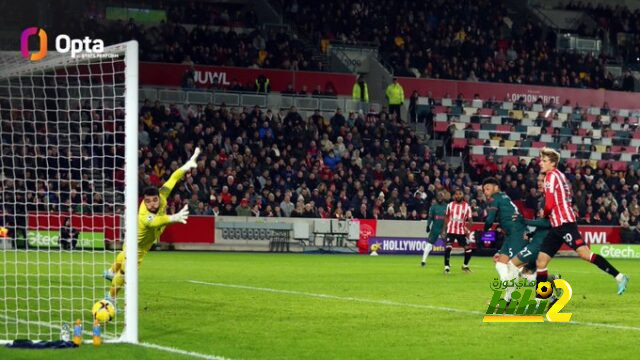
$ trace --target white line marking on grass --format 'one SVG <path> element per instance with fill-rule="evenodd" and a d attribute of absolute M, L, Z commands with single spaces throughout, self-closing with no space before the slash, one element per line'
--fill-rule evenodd
<path fill-rule="evenodd" d="M 228 360 L 228 358 L 210 355 L 189 351 L 182 350 L 177 348 L 169 347 L 156 344 L 148 343 L 141 342 L 133 345 L 143 346 L 141 347 L 151 348 L 167 352 L 179 354 L 207 360 Z"/>
<path fill-rule="evenodd" d="M 364 303 L 406 307 L 410 308 L 440 310 L 441 311 L 459 313 L 474 315 L 486 315 L 483 312 L 422 304 L 415 304 L 384 300 L 380 300 L 338 296 L 334 295 L 286 290 L 250 286 L 233 284 L 207 282 L 192 280 L 187 280 L 187 282 L 204 285 L 238 289 L 259 291 L 283 294 L 297 295 L 325 299 Z M 640 331 L 640 327 L 611 324 L 573 321 L 556 324 L 566 324 L 596 327 L 600 327 L 624 330 Z"/>
<path fill-rule="evenodd" d="M 379 300 L 349 297 L 344 297 L 332 295 L 285 290 L 247 286 L 243 285 L 204 282 L 192 280 L 188 280 L 188 282 L 197 284 L 222 287 L 242 289 L 268 292 L 284 294 L 305 296 L 326 299 L 365 303 L 408 307 L 412 308 L 440 310 L 440 311 L 453 312 L 478 315 L 484 315 L 484 313 L 477 311 L 466 310 L 444 307 L 422 304 L 414 304 L 385 300 Z"/>
<path fill-rule="evenodd" d="M 159 350 L 167 352 L 179 354 L 207 360 L 228 360 L 228 358 L 210 355 L 189 351 L 182 350 L 177 348 L 169 347 L 156 344 L 140 342 L 142 343 L 128 343 L 130 344 Z M 21 319 L 17 319 L 0 314 L 0 317 L 8 321 L 13 321 L 26 324 L 34 324 L 54 329 L 58 329 L 59 327 L 47 322 L 35 321 L 28 321 Z M 114 340 L 114 337 L 107 335 L 103 335 L 104 340 Z M 92 332 L 88 331 L 82 331 L 86 335 L 93 336 Z M 91 340 L 85 340 L 84 343 L 91 343 Z M 4 342 L 2 343 L 8 343 L 12 341 Z"/>

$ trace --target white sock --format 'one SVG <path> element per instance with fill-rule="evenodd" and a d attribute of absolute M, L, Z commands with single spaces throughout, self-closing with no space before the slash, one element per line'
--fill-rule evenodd
<path fill-rule="evenodd" d="M 512 262 L 513 261 L 509 261 L 507 264 L 508 269 L 509 273 L 509 278 L 514 278 L 518 277 L 520 271 L 519 270 Z"/>
<path fill-rule="evenodd" d="M 499 262 L 497 262 L 495 266 L 498 273 L 501 281 L 503 281 L 510 280 L 509 275 L 509 270 L 507 264 Z"/>
<path fill-rule="evenodd" d="M 426 262 L 426 260 L 433 247 L 434 246 L 430 243 L 427 243 L 423 251 L 423 253 L 422 262 Z"/>
<path fill-rule="evenodd" d="M 624 274 L 620 273 L 615 277 L 616 281 L 621 282 L 623 280 L 624 276 Z"/>
<path fill-rule="evenodd" d="M 536 275 L 535 273 L 529 274 L 524 274 L 525 273 L 521 274 L 521 276 L 530 282 L 532 281 L 536 281 Z"/>

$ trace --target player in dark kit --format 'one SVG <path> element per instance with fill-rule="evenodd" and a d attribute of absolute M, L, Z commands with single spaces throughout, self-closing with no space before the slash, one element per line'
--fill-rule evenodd
<path fill-rule="evenodd" d="M 541 172 L 545 174 L 544 188 L 545 198 L 545 206 L 540 212 L 540 217 L 548 217 L 551 224 L 551 229 L 543 241 L 536 261 L 537 273 L 536 279 L 538 283 L 548 281 L 547 266 L 564 242 L 576 251 L 581 258 L 594 264 L 607 273 L 614 277 L 617 283 L 619 295 L 623 294 L 628 284 L 629 278 L 614 268 L 606 259 L 599 255 L 591 252 L 588 246 L 583 240 L 577 226 L 576 219 L 572 206 L 571 188 L 564 174 L 557 169 L 560 156 L 558 152 L 550 148 L 543 148 L 540 153 L 540 160 Z"/>
<path fill-rule="evenodd" d="M 469 263 L 472 254 L 472 250 L 470 246 L 471 241 L 467 241 L 467 237 L 471 234 L 471 223 L 472 215 L 471 208 L 467 202 L 463 200 L 463 190 L 457 189 L 454 194 L 454 200 L 447 205 L 444 222 L 445 226 L 442 231 L 442 237 L 445 237 L 446 230 L 446 247 L 444 261 L 445 265 L 444 274 L 450 273 L 450 256 L 452 249 L 453 243 L 457 241 L 459 245 L 464 247 L 465 256 L 462 268 L 463 272 L 470 272 Z"/>
<path fill-rule="evenodd" d="M 499 183 L 496 178 L 490 177 L 483 180 L 483 192 L 489 204 L 488 215 L 485 222 L 484 229 L 486 231 L 490 230 L 496 220 L 505 233 L 505 241 L 495 257 L 496 263 L 496 270 L 498 273 L 501 281 L 508 281 L 517 276 L 517 272 L 510 271 L 508 264 L 509 260 L 522 250 L 526 244 L 524 237 L 526 227 L 523 217 L 516 206 L 511 200 L 508 195 L 501 191 Z M 507 289 L 505 298 L 508 300 L 513 289 Z"/>
<path fill-rule="evenodd" d="M 447 205 L 444 201 L 444 195 L 441 191 L 436 194 L 436 203 L 432 204 L 429 210 L 429 213 L 427 225 L 427 240 L 428 242 L 424 249 L 421 264 L 424 268 L 427 258 L 439 236 L 442 232 L 447 208 Z"/>

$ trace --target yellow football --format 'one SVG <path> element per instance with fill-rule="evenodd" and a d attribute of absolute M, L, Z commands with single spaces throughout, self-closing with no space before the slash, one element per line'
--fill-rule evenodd
<path fill-rule="evenodd" d="M 111 320 L 115 317 L 116 311 L 114 305 L 110 302 L 106 300 L 100 300 L 99 302 L 95 303 L 92 309 L 92 314 L 95 319 L 102 323 L 105 323 Z"/>

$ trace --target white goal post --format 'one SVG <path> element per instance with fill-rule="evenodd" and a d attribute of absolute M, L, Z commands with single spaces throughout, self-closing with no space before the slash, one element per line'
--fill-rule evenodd
<path fill-rule="evenodd" d="M 68 323 L 72 330 L 76 319 L 82 320 L 85 340 L 89 340 L 93 321 L 91 311 L 92 305 L 105 297 L 111 283 L 103 278 L 103 272 L 111 266 L 122 246 L 126 243 L 125 285 L 116 301 L 118 311 L 115 318 L 102 327 L 105 342 L 138 342 L 137 210 L 138 201 L 138 44 L 134 40 L 121 44 L 105 47 L 103 53 L 69 55 L 51 52 L 41 61 L 30 61 L 16 52 L 0 54 L 0 226 L 10 229 L 8 236 L 0 239 L 0 344 L 19 339 L 42 340 L 59 340 L 63 323 Z"/>

